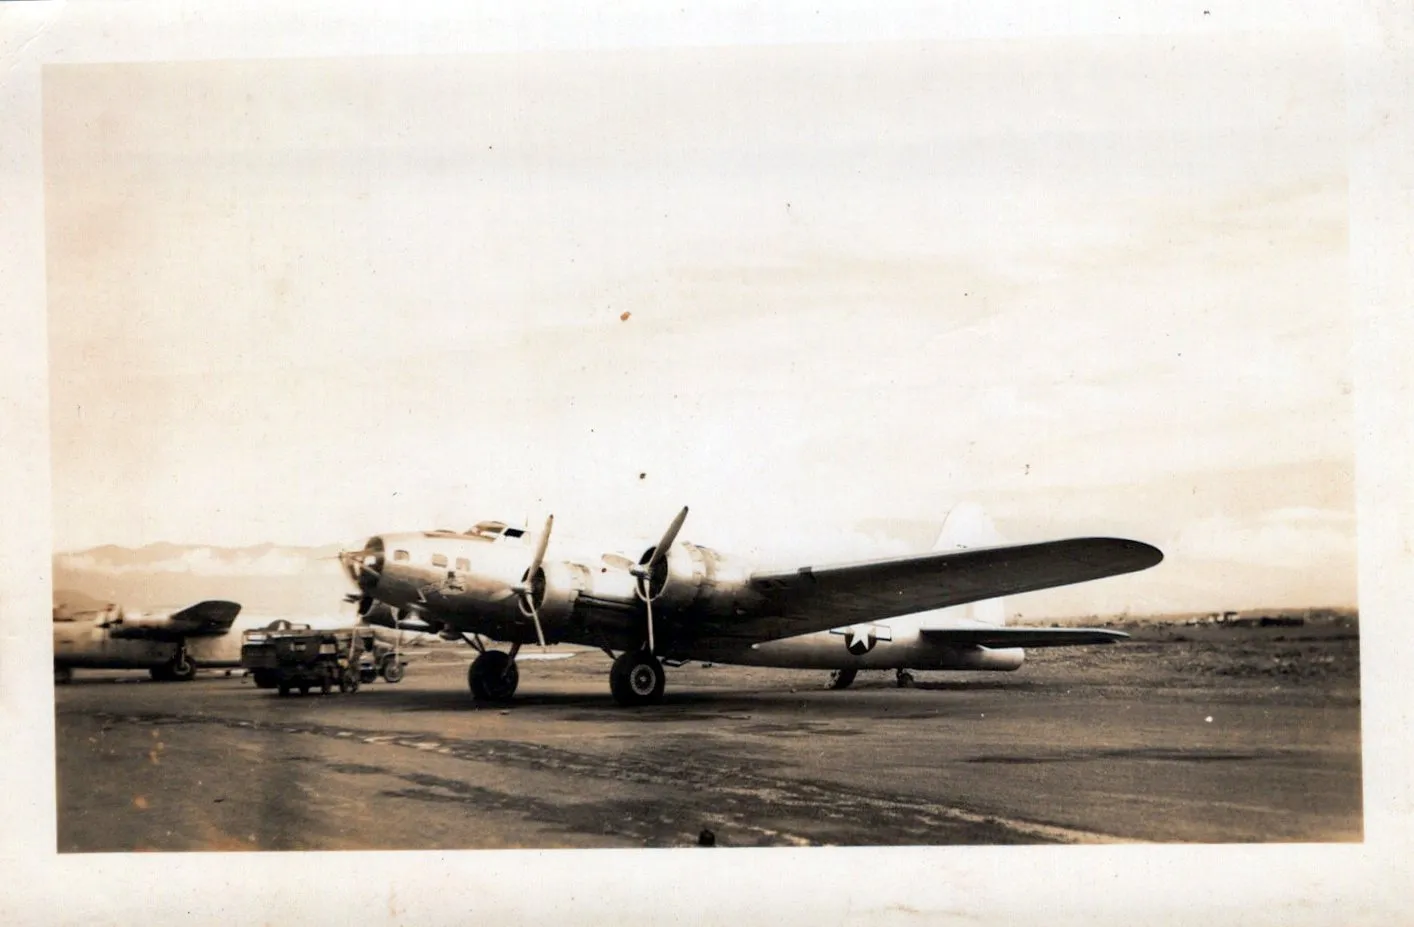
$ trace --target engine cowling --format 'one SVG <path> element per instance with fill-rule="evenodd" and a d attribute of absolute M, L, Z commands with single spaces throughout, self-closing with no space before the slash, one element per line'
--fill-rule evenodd
<path fill-rule="evenodd" d="M 687 542 L 678 542 L 655 566 L 652 576 L 646 577 L 647 587 L 656 607 L 711 616 L 731 614 L 746 592 L 749 573 L 746 565 L 711 549 Z M 639 565 L 647 565 L 651 560 L 655 549 L 650 548 L 640 558 Z"/>
<path fill-rule="evenodd" d="M 538 575 L 532 579 L 532 591 L 542 623 L 548 629 L 565 621 L 572 615 L 577 598 L 590 584 L 589 568 L 583 564 L 566 561 L 546 561 Z"/>

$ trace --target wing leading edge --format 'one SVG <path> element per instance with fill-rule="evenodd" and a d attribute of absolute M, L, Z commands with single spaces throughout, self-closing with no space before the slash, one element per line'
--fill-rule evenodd
<path fill-rule="evenodd" d="M 749 585 L 765 599 L 756 616 L 733 622 L 727 634 L 771 639 L 964 604 L 971 602 L 1093 580 L 1146 569 L 1161 562 L 1164 554 L 1153 546 L 1136 541 L 1116 538 L 1079 538 L 1047 542 L 928 554 L 832 566 L 807 567 L 792 571 L 753 574 Z M 1046 632 L 1036 639 L 1082 643 L 1075 635 L 1052 634 L 1053 629 L 1018 629 L 1014 631 Z M 1015 635 L 1007 646 L 1055 646 L 1047 643 L 1023 643 Z M 1114 641 L 1117 632 L 1090 632 Z"/>

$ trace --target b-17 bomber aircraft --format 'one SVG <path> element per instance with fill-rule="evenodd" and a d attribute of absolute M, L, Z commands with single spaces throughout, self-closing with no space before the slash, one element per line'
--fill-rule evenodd
<path fill-rule="evenodd" d="M 72 613 L 56 608 L 53 617 L 54 678 L 56 684 L 70 682 L 74 668 L 146 669 L 155 681 L 185 681 L 194 678 L 198 664 L 211 666 L 215 661 L 208 659 L 212 643 L 228 634 L 241 608 L 238 603 L 208 599 L 170 614 L 151 614 L 127 610 L 111 604 L 101 610 Z"/>
<path fill-rule="evenodd" d="M 1127 635 L 1102 629 L 1013 627 L 997 621 L 939 615 L 940 610 L 1005 596 L 1143 570 L 1161 562 L 1163 553 L 1148 544 L 1117 538 L 1078 538 L 1037 543 L 950 550 L 837 565 L 808 566 L 786 571 L 752 569 L 747 563 L 677 538 L 689 511 L 684 507 L 657 542 L 634 559 L 617 553 L 563 560 L 548 557 L 553 515 L 537 535 L 499 521 L 483 521 L 467 531 L 440 530 L 371 536 L 361 550 L 341 552 L 340 561 L 359 590 L 347 597 L 364 616 L 387 609 L 402 626 L 463 639 L 479 652 L 467 671 L 470 691 L 477 701 L 510 700 L 518 685 L 517 655 L 525 644 L 571 643 L 601 648 L 613 661 L 608 680 L 614 700 L 626 706 L 660 702 L 665 688 L 664 667 L 694 662 L 835 670 L 835 688 L 847 686 L 859 669 L 1014 670 L 1023 663 L 1023 648 L 1109 643 Z M 509 644 L 508 652 L 488 647 L 486 638 Z"/>

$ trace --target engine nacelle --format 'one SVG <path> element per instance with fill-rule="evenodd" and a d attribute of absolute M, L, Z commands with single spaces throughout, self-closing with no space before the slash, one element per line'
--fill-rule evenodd
<path fill-rule="evenodd" d="M 542 566 L 542 576 L 536 578 L 534 591 L 542 624 L 548 628 L 565 621 L 572 615 L 577 598 L 590 584 L 589 568 L 583 564 L 565 561 L 545 561 Z"/>
<path fill-rule="evenodd" d="M 673 546 L 654 571 L 650 581 L 655 607 L 664 606 L 669 609 L 694 612 L 707 616 L 730 615 L 747 593 L 749 570 L 745 564 L 722 555 L 711 549 L 686 542 L 681 542 Z M 639 563 L 647 563 L 653 554 L 652 548 L 644 553 Z"/>

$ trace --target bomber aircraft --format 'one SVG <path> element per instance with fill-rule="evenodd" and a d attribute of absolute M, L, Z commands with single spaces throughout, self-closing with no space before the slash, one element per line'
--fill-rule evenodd
<path fill-rule="evenodd" d="M 372 536 L 360 550 L 342 552 L 339 558 L 358 591 L 347 597 L 363 616 L 387 609 L 399 625 L 466 641 L 479 653 L 468 668 L 468 686 L 476 701 L 509 701 L 518 686 L 517 656 L 525 644 L 570 643 L 598 647 L 613 660 L 608 682 L 615 701 L 626 706 L 661 702 L 665 689 L 664 667 L 694 662 L 835 670 L 834 687 L 846 687 L 859 669 L 1015 670 L 1024 660 L 1023 648 L 1113 642 L 1127 635 L 1103 629 L 1014 627 L 987 618 L 941 616 L 940 610 L 999 597 L 1142 570 L 1158 564 L 1164 556 L 1157 548 L 1134 540 L 1098 537 L 952 550 L 834 565 L 812 565 L 789 570 L 755 570 L 740 560 L 677 538 L 689 511 L 684 506 L 658 541 L 633 559 L 611 551 L 597 558 L 548 558 L 553 515 L 538 534 L 497 521 L 483 521 L 466 531 L 440 530 Z M 510 644 L 508 651 L 491 648 L 486 639 Z"/>
<path fill-rule="evenodd" d="M 70 682 L 74 668 L 146 669 L 155 681 L 184 681 L 194 678 L 198 663 L 206 665 L 213 661 L 201 659 L 213 642 L 228 634 L 242 607 L 237 603 L 219 600 L 206 600 L 170 614 L 153 614 L 126 610 L 111 603 L 101 610 L 73 612 L 55 607 L 53 619 L 54 679 L 56 684 Z"/>

